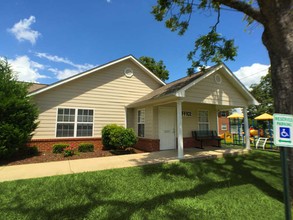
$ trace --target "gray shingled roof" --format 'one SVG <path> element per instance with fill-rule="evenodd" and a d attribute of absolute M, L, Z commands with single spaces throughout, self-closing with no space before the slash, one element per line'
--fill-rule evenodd
<path fill-rule="evenodd" d="M 33 92 L 37 90 L 45 87 L 49 85 L 46 84 L 32 83 L 31 83 L 30 87 L 28 89 L 28 93 L 29 93 Z"/>
<path fill-rule="evenodd" d="M 208 68 L 203 71 L 198 72 L 190 76 L 188 76 L 172 82 L 166 85 L 161 87 L 146 95 L 131 104 L 133 104 L 138 103 L 159 98 L 165 96 L 172 95 L 182 88 L 203 76 L 209 72 L 217 68 L 220 65 L 215 65 L 215 66 Z"/>

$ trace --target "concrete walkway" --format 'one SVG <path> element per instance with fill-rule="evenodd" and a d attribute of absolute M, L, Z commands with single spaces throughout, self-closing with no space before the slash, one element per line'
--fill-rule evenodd
<path fill-rule="evenodd" d="M 128 167 L 139 166 L 158 163 L 166 163 L 179 161 L 177 158 L 177 151 L 173 150 L 167 150 L 169 151 L 164 151 L 148 153 L 134 154 L 118 156 L 104 157 L 85 159 L 80 159 L 63 161 L 31 164 L 7 166 L 0 166 L 0 182 L 16 180 L 42 177 L 77 173 L 94 171 Z M 229 154 L 231 155 L 244 154 L 248 152 L 247 150 L 231 149 L 204 148 L 204 150 L 192 148 L 192 149 L 184 149 L 184 160 L 195 159 L 219 158 Z"/>

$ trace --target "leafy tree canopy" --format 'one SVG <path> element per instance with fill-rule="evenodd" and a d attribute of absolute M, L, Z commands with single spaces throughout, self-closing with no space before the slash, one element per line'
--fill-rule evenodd
<path fill-rule="evenodd" d="M 237 48 L 234 44 L 234 39 L 227 39 L 223 36 L 217 32 L 217 26 L 220 21 L 220 3 L 217 1 L 213 1 L 203 0 L 196 4 L 195 1 L 186 1 L 182 0 L 178 1 L 176 0 L 172 1 L 168 0 L 158 0 L 158 4 L 154 6 L 152 12 L 155 16 L 156 20 L 161 21 L 165 20 L 166 27 L 173 31 L 178 31 L 178 35 L 183 35 L 188 28 L 192 13 L 197 9 L 201 9 L 203 10 L 208 8 L 214 10 L 218 15 L 217 20 L 214 26 L 212 26 L 210 32 L 205 35 L 201 35 L 194 43 L 194 49 L 188 54 L 187 58 L 192 61 L 192 67 L 188 69 L 188 74 L 190 75 L 196 72 L 195 69 L 199 67 L 204 69 L 204 66 L 208 66 L 208 61 L 211 61 L 215 63 L 219 63 L 223 61 L 234 60 L 234 58 L 237 54 Z"/>
<path fill-rule="evenodd" d="M 0 59 L 0 127 L 0 157 L 8 157 L 22 148 L 25 147 L 26 143 L 31 139 L 32 133 L 37 126 L 36 120 L 38 116 L 37 107 L 33 104 L 28 96 L 28 83 L 18 82 L 15 77 L 11 68 L 6 60 Z"/>
<path fill-rule="evenodd" d="M 260 104 L 261 105 L 253 105 L 248 108 L 249 116 L 249 117 L 254 118 L 264 113 L 273 114 L 274 112 L 273 100 L 272 83 L 271 73 L 270 68 L 266 76 L 261 77 L 261 80 L 259 84 L 253 84 L 250 86 L 251 90 L 251 94 L 257 99 Z"/>
<path fill-rule="evenodd" d="M 159 78 L 163 81 L 165 81 L 169 79 L 169 72 L 164 64 L 162 60 L 158 61 L 158 62 L 153 58 L 145 56 L 143 56 L 139 58 L 139 61 L 146 67 L 151 71 Z"/>

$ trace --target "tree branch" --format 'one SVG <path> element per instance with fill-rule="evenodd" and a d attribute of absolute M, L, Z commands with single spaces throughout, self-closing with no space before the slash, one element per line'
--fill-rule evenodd
<path fill-rule="evenodd" d="M 260 11 L 254 8 L 249 4 L 241 1 L 239 0 L 216 0 L 214 1 L 224 5 L 234 9 L 238 11 L 242 12 L 249 16 L 258 22 L 262 24 L 266 23 L 261 15 Z"/>

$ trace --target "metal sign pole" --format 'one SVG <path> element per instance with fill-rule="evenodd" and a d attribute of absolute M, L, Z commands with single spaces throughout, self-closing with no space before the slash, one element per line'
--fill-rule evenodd
<path fill-rule="evenodd" d="M 287 148 L 285 147 L 280 147 L 280 154 L 282 166 L 283 181 L 284 191 L 284 198 L 285 210 L 286 220 L 291 220 L 291 206 L 290 199 L 289 182 L 288 168 L 288 164 L 287 159 L 288 161 Z"/>

